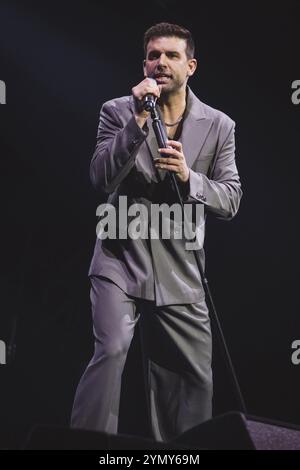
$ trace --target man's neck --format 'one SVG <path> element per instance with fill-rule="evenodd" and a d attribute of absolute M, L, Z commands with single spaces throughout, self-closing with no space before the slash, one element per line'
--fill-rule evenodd
<path fill-rule="evenodd" d="M 186 105 L 186 88 L 182 88 L 184 89 L 175 94 L 163 95 L 158 101 L 159 106 L 164 119 L 167 122 L 173 122 L 177 120 L 184 112 Z"/>

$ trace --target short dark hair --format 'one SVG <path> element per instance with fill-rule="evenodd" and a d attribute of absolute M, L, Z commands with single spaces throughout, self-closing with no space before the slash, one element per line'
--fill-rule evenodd
<path fill-rule="evenodd" d="M 146 58 L 147 50 L 147 46 L 150 40 L 154 38 L 163 37 L 169 37 L 174 36 L 186 40 L 186 55 L 188 59 L 194 58 L 195 46 L 194 41 L 191 32 L 185 28 L 176 24 L 173 24 L 165 22 L 161 22 L 152 26 L 145 32 L 144 37 L 144 52 Z"/>

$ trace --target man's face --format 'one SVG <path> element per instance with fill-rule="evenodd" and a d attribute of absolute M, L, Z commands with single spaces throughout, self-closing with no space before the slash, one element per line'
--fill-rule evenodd
<path fill-rule="evenodd" d="M 186 55 L 186 41 L 183 39 L 175 37 L 160 37 L 150 40 L 147 46 L 147 53 L 146 58 L 144 61 L 144 75 L 155 79 L 158 85 L 162 85 L 161 93 L 173 93 L 185 87 L 189 76 L 193 75 L 197 65 L 196 59 L 188 59 Z"/>

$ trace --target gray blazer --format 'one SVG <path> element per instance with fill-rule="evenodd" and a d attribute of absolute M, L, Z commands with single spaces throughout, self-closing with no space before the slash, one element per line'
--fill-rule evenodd
<path fill-rule="evenodd" d="M 171 204 L 177 201 L 166 172 L 155 168 L 153 161 L 158 155 L 157 144 L 150 116 L 142 130 L 137 124 L 134 115 L 134 103 L 132 95 L 107 101 L 101 108 L 96 147 L 90 166 L 90 175 L 93 186 L 102 194 L 108 195 L 108 202 L 114 206 L 119 215 L 119 196 L 127 195 L 128 206 L 134 203 L 143 203 L 150 209 L 152 203 L 164 203 Z M 140 238 L 135 240 L 131 239 L 97 239 L 88 275 L 101 275 L 110 279 L 130 295 L 156 301 L 157 305 L 192 303 L 200 301 L 205 297 L 193 251 L 186 249 L 186 240 L 173 238 L 167 239 Z M 190 172 L 190 182 L 181 188 L 185 203 L 194 205 L 201 204 L 204 209 L 204 222 L 207 211 L 212 212 L 219 218 L 229 220 L 237 213 L 242 195 L 241 186 L 235 160 L 234 122 L 226 114 L 202 103 L 187 86 L 187 107 L 180 139 Z M 195 223 L 201 232 L 203 240 L 205 223 Z M 176 223 L 171 220 L 173 236 L 177 229 Z M 201 247 L 200 254 L 204 267 L 204 251 Z"/>

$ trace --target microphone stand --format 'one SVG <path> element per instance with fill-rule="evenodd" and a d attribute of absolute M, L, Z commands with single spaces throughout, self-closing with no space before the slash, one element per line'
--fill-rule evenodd
<path fill-rule="evenodd" d="M 216 328 L 217 337 L 219 345 L 222 351 L 226 367 L 227 367 L 232 383 L 234 392 L 241 412 L 247 413 L 246 405 L 244 400 L 229 352 L 221 326 L 212 297 L 207 279 L 201 263 L 199 249 L 193 249 L 200 276 L 205 292 L 206 298 L 208 298 L 211 307 L 210 310 L 210 314 Z M 145 110 L 151 113 L 152 123 L 153 128 L 158 144 L 159 148 L 168 148 L 166 141 L 167 141 L 167 137 L 157 109 L 154 100 L 148 100 L 144 105 Z M 182 198 L 174 172 L 168 171 L 171 182 L 179 203 L 180 203 L 184 219 L 185 229 L 189 229 L 190 225 L 185 223 L 186 217 Z"/>

